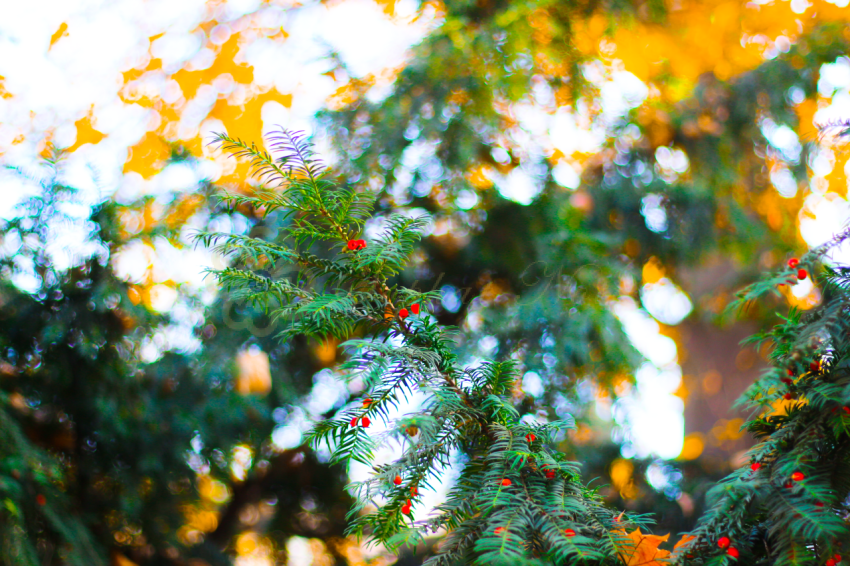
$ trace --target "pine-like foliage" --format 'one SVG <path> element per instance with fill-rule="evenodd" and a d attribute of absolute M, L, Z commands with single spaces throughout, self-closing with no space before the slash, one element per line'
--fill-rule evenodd
<path fill-rule="evenodd" d="M 738 551 L 740 564 L 789 565 L 835 565 L 850 554 L 850 527 L 847 522 L 850 485 L 850 377 L 848 358 L 850 354 L 850 268 L 825 268 L 818 281 L 824 297 L 820 306 L 807 312 L 794 309 L 771 330 L 756 335 L 748 341 L 755 346 L 769 348 L 772 367 L 746 392 L 741 402 L 754 411 L 754 417 L 744 426 L 760 442 L 749 451 L 750 463 L 729 475 L 709 493 L 710 508 L 694 531 L 685 564 L 730 564 L 730 558 L 723 546 L 729 545 Z M 741 307 L 813 273 L 823 256 L 850 238 L 849 229 L 798 260 L 790 260 L 788 268 L 740 292 L 736 306 Z"/>
<path fill-rule="evenodd" d="M 226 196 L 228 202 L 286 214 L 289 220 L 282 243 L 273 245 L 261 239 L 217 233 L 199 233 L 198 241 L 230 257 L 230 267 L 213 272 L 229 291 L 266 309 L 283 326 L 282 339 L 299 334 L 320 339 L 342 338 L 348 361 L 342 366 L 345 378 L 363 383 L 363 399 L 316 426 L 308 437 L 314 444 L 330 446 L 336 462 L 360 462 L 373 467 L 369 479 L 350 486 L 357 499 L 350 515 L 350 531 L 393 548 L 403 544 L 419 544 L 429 533 L 448 533 L 429 564 L 618 563 L 617 550 L 629 545 L 624 528 L 644 521 L 639 517 L 628 517 L 603 506 L 600 496 L 579 482 L 578 465 L 551 448 L 553 441 L 571 422 L 534 423 L 521 420 L 510 399 L 517 376 L 512 361 L 464 363 L 453 350 L 452 329 L 440 326 L 427 313 L 427 305 L 438 297 L 392 284 L 392 280 L 405 266 L 419 238 L 423 220 L 390 214 L 366 243 L 361 237 L 370 213 L 372 195 L 333 183 L 303 135 L 282 131 L 271 138 L 271 154 L 223 134 L 217 140 L 226 149 L 250 160 L 264 186 L 252 196 Z M 453 465 L 459 474 L 444 503 L 430 517 L 416 517 L 415 505 L 421 492 L 432 488 Z M 275 278 L 256 272 L 257 268 L 289 263 L 298 273 L 290 278 Z M 391 446 L 399 456 L 388 464 L 375 465 L 374 456 L 380 446 Z"/>

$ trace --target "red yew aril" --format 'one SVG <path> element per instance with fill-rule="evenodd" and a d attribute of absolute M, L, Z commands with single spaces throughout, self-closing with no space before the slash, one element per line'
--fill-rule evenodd
<path fill-rule="evenodd" d="M 402 308 L 399 312 L 398 315 L 401 320 L 405 319 L 409 316 L 409 312 L 406 308 Z"/>
<path fill-rule="evenodd" d="M 805 475 L 801 472 L 794 472 L 791 477 L 792 480 L 797 482 L 801 481 L 805 479 Z"/>
<path fill-rule="evenodd" d="M 739 552 L 735 547 L 731 547 L 727 549 L 726 554 L 733 558 L 737 559 L 739 556 Z"/>
<path fill-rule="evenodd" d="M 803 280 L 807 278 L 808 274 L 806 270 L 804 269 L 800 269 L 797 273 L 797 277 L 799 280 Z"/>
<path fill-rule="evenodd" d="M 394 479 L 393 482 L 395 485 L 399 485 L 402 483 L 402 479 L 401 477 L 397 475 Z"/>
<path fill-rule="evenodd" d="M 412 314 L 417 315 L 420 313 L 420 305 L 417 303 L 415 303 L 411 305 L 410 310 Z"/>
<path fill-rule="evenodd" d="M 359 421 L 358 417 L 353 417 L 350 423 L 350 424 L 352 427 L 356 427 L 357 425 L 358 419 Z"/>
<path fill-rule="evenodd" d="M 565 531 L 565 535 L 568 537 L 572 537 L 576 535 L 576 532 L 572 529 L 566 529 Z"/>
<path fill-rule="evenodd" d="M 501 480 L 501 485 L 506 487 L 512 485 L 512 483 L 510 479 L 505 478 Z"/>
<path fill-rule="evenodd" d="M 364 428 L 368 428 L 370 426 L 371 422 L 369 418 L 365 416 L 363 416 L 361 421 L 362 425 Z"/>
<path fill-rule="evenodd" d="M 729 537 L 723 536 L 718 539 L 717 544 L 720 548 L 724 549 L 729 547 L 731 543 L 731 539 Z"/>
<path fill-rule="evenodd" d="M 525 437 L 528 443 L 532 443 L 536 440 L 536 436 L 532 433 L 530 433 L 525 436 Z"/>
<path fill-rule="evenodd" d="M 788 263 L 789 268 L 793 269 L 797 267 L 799 265 L 799 261 L 797 258 L 793 257 L 788 260 L 787 265 Z"/>
<path fill-rule="evenodd" d="M 547 470 L 545 474 L 545 477 L 548 479 L 554 479 L 556 475 L 556 472 L 553 470 Z"/>
<path fill-rule="evenodd" d="M 762 464 L 757 462 L 750 465 L 751 469 L 751 470 L 755 472 L 756 471 L 762 466 Z"/>

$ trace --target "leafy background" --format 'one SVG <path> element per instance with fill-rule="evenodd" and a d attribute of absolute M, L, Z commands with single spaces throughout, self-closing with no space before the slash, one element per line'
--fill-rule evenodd
<path fill-rule="evenodd" d="M 520 411 L 544 420 L 573 414 L 580 425 L 559 447 L 577 460 L 613 506 L 657 514 L 656 533 L 679 532 L 692 527 L 710 483 L 738 465 L 749 440 L 730 404 L 761 370 L 764 352 L 737 346 L 784 305 L 811 308 L 821 292 L 805 280 L 737 319 L 722 315 L 735 290 L 834 233 L 847 220 L 847 150 L 819 137 L 817 127 L 846 116 L 850 85 L 848 8 L 840 2 L 397 2 L 345 1 L 305 4 L 243 0 L 238 2 L 70 2 L 0 7 L 0 131 L 2 250 L 0 301 L 0 533 L 6 563 L 152 564 L 173 563 L 302 564 L 419 563 L 420 555 L 392 556 L 345 537 L 346 483 L 369 471 L 328 466 L 327 455 L 302 446 L 301 433 L 356 395 L 333 378 L 341 356 L 335 345 L 298 338 L 283 344 L 262 313 L 220 291 L 202 272 L 224 260 L 190 244 L 192 231 L 207 229 L 276 238 L 282 218 L 259 216 L 247 206 L 228 211 L 214 195 L 223 190 L 248 195 L 258 186 L 242 165 L 206 143 L 215 130 L 258 143 L 277 125 L 312 132 L 320 152 L 343 181 L 377 194 L 379 218 L 395 211 L 429 215 L 424 244 L 399 282 L 441 293 L 432 311 L 440 322 L 460 326 L 459 351 L 466 357 L 514 358 L 526 374 L 514 400 Z"/>

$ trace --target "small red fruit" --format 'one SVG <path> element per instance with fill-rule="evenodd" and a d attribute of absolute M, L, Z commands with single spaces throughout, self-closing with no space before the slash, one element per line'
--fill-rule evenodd
<path fill-rule="evenodd" d="M 410 310 L 412 314 L 417 315 L 420 313 L 420 305 L 417 303 L 411 305 Z"/>
<path fill-rule="evenodd" d="M 781 377 L 781 382 L 787 385 L 791 385 L 793 382 L 792 378 L 784 377 L 782 379 Z"/>
<path fill-rule="evenodd" d="M 506 529 L 503 527 L 497 527 L 494 531 L 495 534 L 498 535 L 502 534 Z"/>
<path fill-rule="evenodd" d="M 512 485 L 512 483 L 510 479 L 505 478 L 501 480 L 501 485 L 506 487 Z"/>
<path fill-rule="evenodd" d="M 525 436 L 525 437 L 528 443 L 532 443 L 536 440 L 536 436 L 532 433 L 530 433 Z"/>
<path fill-rule="evenodd" d="M 761 463 L 756 462 L 750 465 L 752 471 L 758 471 L 762 465 Z"/>
<path fill-rule="evenodd" d="M 403 514 L 408 515 L 411 513 L 411 506 L 408 500 L 408 503 L 403 506 L 402 506 L 401 510 Z"/>
<path fill-rule="evenodd" d="M 789 481 L 785 483 L 784 487 L 789 489 L 793 487 L 793 485 L 791 481 Z"/>
<path fill-rule="evenodd" d="M 827 560 L 825 564 L 827 566 L 834 566 L 836 565 L 836 561 L 833 559 L 831 558 Z"/>
<path fill-rule="evenodd" d="M 797 277 L 799 280 L 803 280 L 807 278 L 808 274 L 808 272 L 804 269 L 800 269 L 797 273 Z"/>
<path fill-rule="evenodd" d="M 810 364 L 809 368 L 811 372 L 818 372 L 820 369 L 820 363 L 817 361 L 812 361 Z"/>
<path fill-rule="evenodd" d="M 842 560 L 842 559 L 841 555 L 837 554 L 836 553 L 833 557 L 836 563 L 840 563 Z"/>
<path fill-rule="evenodd" d="M 35 499 L 37 504 L 40 506 L 44 506 L 46 503 L 46 497 L 42 494 L 38 494 Z"/>
<path fill-rule="evenodd" d="M 556 474 L 554 470 L 547 470 L 545 474 L 546 479 L 554 479 L 556 475 Z"/>
<path fill-rule="evenodd" d="M 365 416 L 363 416 L 361 421 L 362 425 L 364 428 L 368 428 L 370 426 L 371 422 L 369 418 Z"/>
<path fill-rule="evenodd" d="M 787 265 L 788 263 L 789 268 L 793 269 L 797 267 L 799 265 L 799 261 L 797 258 L 793 257 L 788 260 Z"/>
<path fill-rule="evenodd" d="M 730 547 L 726 552 L 726 554 L 733 558 L 737 559 L 739 556 L 739 552 L 736 548 L 732 547 Z"/>
<path fill-rule="evenodd" d="M 350 424 L 352 427 L 356 427 L 357 425 L 358 419 L 359 421 L 358 417 L 353 417 L 350 423 Z"/>
<path fill-rule="evenodd" d="M 845 406 L 841 408 L 843 409 L 845 413 L 850 414 L 850 407 Z"/>
<path fill-rule="evenodd" d="M 568 537 L 572 537 L 576 535 L 576 532 L 572 529 L 566 529 L 565 531 L 565 535 Z"/>
<path fill-rule="evenodd" d="M 362 403 L 364 408 L 368 408 L 373 402 L 374 401 L 370 398 L 365 398 Z"/>
<path fill-rule="evenodd" d="M 717 544 L 720 548 L 724 549 L 729 547 L 731 543 L 731 539 L 728 537 L 724 536 L 720 538 L 719 538 L 717 542 Z"/>
<path fill-rule="evenodd" d="M 412 486 L 411 489 L 411 495 L 413 496 L 417 496 L 418 494 L 418 490 L 417 486 Z"/>
<path fill-rule="evenodd" d="M 409 316 L 409 312 L 406 308 L 402 308 L 399 312 L 398 314 L 399 318 L 403 320 Z"/>
<path fill-rule="evenodd" d="M 402 479 L 401 477 L 397 475 L 394 479 L 393 482 L 395 485 L 399 485 L 402 483 Z"/>
<path fill-rule="evenodd" d="M 789 392 L 782 396 L 785 398 L 783 399 L 790 400 L 794 398 L 794 397 L 793 393 Z"/>
<path fill-rule="evenodd" d="M 347 248 L 352 251 L 356 250 L 358 245 L 358 240 L 349 240 L 347 243 Z"/>
<path fill-rule="evenodd" d="M 805 479 L 805 475 L 801 472 L 794 472 L 791 477 L 792 480 L 797 482 L 801 481 Z"/>
<path fill-rule="evenodd" d="M 793 368 L 789 368 L 787 371 L 787 374 L 790 376 L 794 376 L 794 372 Z"/>
<path fill-rule="evenodd" d="M 820 501 L 816 501 L 818 502 L 815 502 L 815 506 L 819 508 L 823 508 L 824 507 L 824 503 Z"/>

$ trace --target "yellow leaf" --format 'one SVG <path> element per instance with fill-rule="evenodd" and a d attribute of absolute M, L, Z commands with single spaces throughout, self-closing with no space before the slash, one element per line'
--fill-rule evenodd
<path fill-rule="evenodd" d="M 681 548 L 687 547 L 692 540 L 696 539 L 696 537 L 692 535 L 684 534 L 678 542 L 674 546 L 674 552 Z"/>
<path fill-rule="evenodd" d="M 63 22 L 59 27 L 57 31 L 51 36 L 49 45 L 48 52 L 56 42 L 63 37 L 68 35 L 67 31 L 68 27 L 67 23 Z"/>
<path fill-rule="evenodd" d="M 92 113 L 90 112 L 87 116 L 75 122 L 77 133 L 76 141 L 67 151 L 72 152 L 74 151 L 84 144 L 95 144 L 101 141 L 106 135 L 96 130 L 92 125 Z"/>
<path fill-rule="evenodd" d="M 662 537 L 662 536 L 643 534 L 637 529 L 627 535 L 630 540 L 622 545 L 618 550 L 618 555 L 626 566 L 665 566 L 661 563 L 656 561 L 656 559 L 663 559 L 670 555 L 669 551 L 659 549 L 658 546 L 669 538 L 669 534 Z M 625 535 L 625 530 L 619 532 Z"/>

